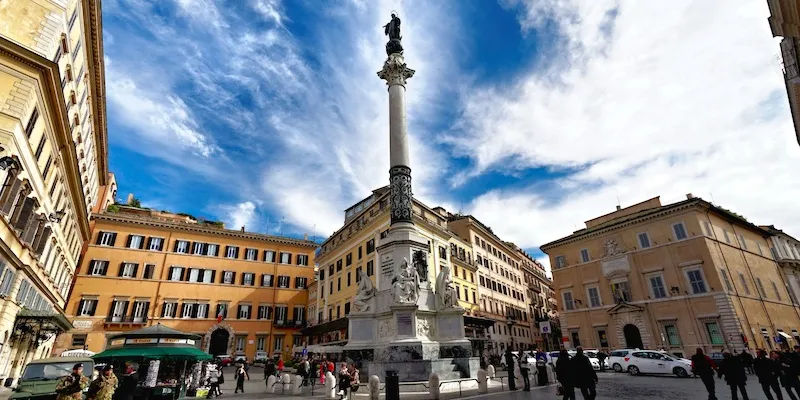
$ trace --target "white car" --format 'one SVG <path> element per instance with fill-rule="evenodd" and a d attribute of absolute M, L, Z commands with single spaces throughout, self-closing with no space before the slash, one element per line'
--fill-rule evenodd
<path fill-rule="evenodd" d="M 648 374 L 673 374 L 679 377 L 688 377 L 691 370 L 691 361 L 685 359 L 673 357 L 658 351 L 639 350 L 632 352 L 624 358 L 625 364 L 625 368 L 631 375 Z"/>
<path fill-rule="evenodd" d="M 627 371 L 627 361 L 624 359 L 634 351 L 638 351 L 640 349 L 619 349 L 610 352 L 609 356 L 606 361 L 609 366 L 616 372 L 620 372 Z"/>
<path fill-rule="evenodd" d="M 589 359 L 593 368 L 594 369 L 599 371 L 600 369 L 600 364 L 598 356 L 597 358 L 598 351 L 596 350 L 585 350 L 584 352 Z M 605 366 L 603 366 L 607 369 L 609 368 L 609 364 L 607 359 L 605 359 L 604 362 Z"/>

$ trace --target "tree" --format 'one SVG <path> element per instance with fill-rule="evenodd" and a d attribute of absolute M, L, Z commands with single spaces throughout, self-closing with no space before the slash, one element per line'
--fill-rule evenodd
<path fill-rule="evenodd" d="M 141 208 L 141 204 L 140 200 L 134 197 L 135 198 L 132 198 L 129 204 L 129 206 L 135 207 L 137 208 Z"/>

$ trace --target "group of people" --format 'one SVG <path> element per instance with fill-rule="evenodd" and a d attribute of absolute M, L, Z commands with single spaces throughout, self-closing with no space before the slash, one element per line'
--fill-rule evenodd
<path fill-rule="evenodd" d="M 731 391 L 732 400 L 737 400 L 740 393 L 743 400 L 749 400 L 746 388 L 747 374 L 755 374 L 767 400 L 783 400 L 782 385 L 791 400 L 800 400 L 800 346 L 795 346 L 793 351 L 774 351 L 757 350 L 757 355 L 754 359 L 746 350 L 740 354 L 723 353 L 723 359 L 717 364 L 699 348 L 692 357 L 692 370 L 695 375 L 701 378 L 708 392 L 708 400 L 716 400 L 714 374 L 720 379 L 724 378 Z"/>
<path fill-rule="evenodd" d="M 126 365 L 125 372 L 120 381 L 114 373 L 113 365 L 109 364 L 105 365 L 96 379 L 90 382 L 89 378 L 83 374 L 83 363 L 78 363 L 73 366 L 72 373 L 66 376 L 59 378 L 56 388 L 57 400 L 81 400 L 83 395 L 83 391 L 87 389 L 86 394 L 86 400 L 112 400 L 119 388 L 119 394 L 115 397 L 127 400 L 133 399 L 138 380 L 136 372 L 131 365 Z"/>
<path fill-rule="evenodd" d="M 571 357 L 566 349 L 562 348 L 556 361 L 555 368 L 556 378 L 559 384 L 558 390 L 563 396 L 563 400 L 576 400 L 575 388 L 579 388 L 584 400 L 594 400 L 596 396 L 596 386 L 598 382 L 598 377 L 588 357 L 585 355 L 582 347 L 577 347 L 575 356 Z"/>

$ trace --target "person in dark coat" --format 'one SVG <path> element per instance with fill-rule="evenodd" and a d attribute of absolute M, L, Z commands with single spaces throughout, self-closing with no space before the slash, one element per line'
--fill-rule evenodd
<path fill-rule="evenodd" d="M 583 348 L 579 346 L 576 348 L 577 354 L 572 358 L 571 363 L 575 377 L 575 386 L 579 388 L 584 399 L 589 400 L 594 400 L 596 397 L 596 385 L 598 381 L 597 375 L 593 368 L 589 359 L 583 352 Z"/>
<path fill-rule="evenodd" d="M 784 400 L 779 385 L 779 379 L 781 371 L 779 363 L 771 358 L 767 358 L 767 353 L 763 350 L 759 350 L 758 355 L 753 362 L 753 368 L 755 373 L 768 400 L 774 400 L 774 399 L 770 390 L 775 392 L 778 400 Z"/>
<path fill-rule="evenodd" d="M 563 400 L 575 400 L 575 390 L 574 392 L 575 383 L 574 374 L 572 369 L 570 357 L 566 349 L 562 348 L 556 361 L 555 370 L 557 381 L 560 383 L 563 390 Z"/>
<path fill-rule="evenodd" d="M 508 372 L 508 378 L 509 390 L 514 391 L 516 390 L 514 371 L 514 364 L 515 366 L 514 357 L 515 357 L 511 350 L 510 346 L 506 348 L 505 357 L 505 362 Z"/>
<path fill-rule="evenodd" d="M 139 380 L 138 374 L 132 364 L 126 364 L 124 372 L 119 381 L 119 386 L 115 394 L 116 394 L 115 398 L 123 400 L 133 400 Z"/>
<path fill-rule="evenodd" d="M 754 357 L 745 349 L 739 355 L 741 359 L 743 365 L 748 374 L 752 374 L 754 373 L 753 366 Z"/>
<path fill-rule="evenodd" d="M 717 400 L 715 393 L 714 371 L 716 367 L 715 363 L 703 352 L 702 348 L 696 348 L 696 354 L 692 356 L 691 361 L 692 362 L 691 366 L 693 374 L 700 377 L 706 388 L 709 396 L 708 400 Z"/>
<path fill-rule="evenodd" d="M 781 367 L 781 383 L 785 388 L 791 400 L 797 400 L 800 395 L 800 378 L 798 378 L 798 368 L 799 366 L 794 356 L 798 353 L 785 352 L 779 356 L 778 361 Z"/>
<path fill-rule="evenodd" d="M 731 396 L 733 400 L 738 400 L 738 390 L 742 393 L 743 400 L 749 400 L 746 389 L 746 381 L 747 379 L 744 366 L 739 356 L 734 357 L 728 352 L 723 352 L 723 359 L 718 369 L 718 376 L 720 377 L 724 376 L 726 383 L 730 386 L 731 392 Z"/>

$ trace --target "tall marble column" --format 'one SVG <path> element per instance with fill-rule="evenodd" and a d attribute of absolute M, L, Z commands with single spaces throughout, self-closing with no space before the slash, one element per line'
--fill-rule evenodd
<path fill-rule="evenodd" d="M 390 142 L 390 193 L 391 223 L 393 228 L 401 228 L 402 225 L 409 224 L 413 225 L 412 210 L 412 191 L 405 103 L 406 80 L 414 76 L 415 71 L 407 67 L 402 53 L 394 53 L 389 55 L 382 69 L 377 75 L 387 83 L 389 95 L 390 122 L 389 126 Z"/>

